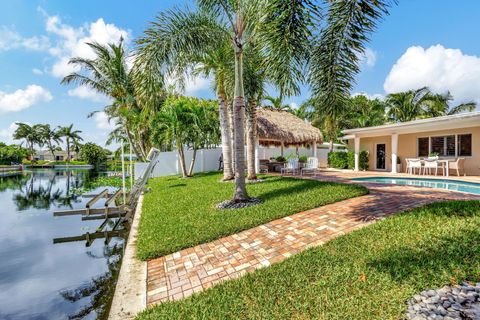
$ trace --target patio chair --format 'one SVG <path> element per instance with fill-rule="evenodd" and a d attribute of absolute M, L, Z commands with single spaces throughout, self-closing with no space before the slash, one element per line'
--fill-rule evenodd
<path fill-rule="evenodd" d="M 418 169 L 418 174 L 421 174 L 422 170 L 422 164 L 420 160 L 421 159 L 415 159 L 409 158 L 411 159 L 406 159 L 407 165 L 407 166 L 406 170 L 408 174 L 415 174 L 415 169 Z"/>
<path fill-rule="evenodd" d="M 286 174 L 290 173 L 294 174 L 298 172 L 299 168 L 299 159 L 297 158 L 290 158 L 292 159 L 288 159 L 288 161 L 282 169 L 281 167 L 281 174 Z"/>
<path fill-rule="evenodd" d="M 464 176 L 466 176 L 466 174 L 464 166 L 465 162 L 465 158 L 459 158 L 455 161 L 448 162 L 448 166 L 447 170 L 453 169 L 451 170 L 456 170 L 457 174 L 457 176 L 460 176 L 460 171 L 463 171 Z"/>
<path fill-rule="evenodd" d="M 300 170 L 301 175 L 308 172 L 313 172 L 315 177 L 318 171 L 318 158 L 316 157 L 309 157 L 305 166 L 306 167 L 301 168 L 301 172 Z"/>
<path fill-rule="evenodd" d="M 442 169 L 443 175 L 445 175 L 445 170 L 444 166 L 439 166 L 439 163 L 438 160 L 434 160 L 426 159 L 428 160 L 424 160 L 423 173 L 425 175 L 427 174 L 427 170 L 428 170 L 428 174 L 431 174 L 432 169 L 435 169 L 435 176 L 437 176 L 439 167 Z"/>

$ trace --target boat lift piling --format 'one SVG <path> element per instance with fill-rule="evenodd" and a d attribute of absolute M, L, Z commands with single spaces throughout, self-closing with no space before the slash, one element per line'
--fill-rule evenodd
<path fill-rule="evenodd" d="M 76 241 L 86 241 L 86 246 L 90 246 L 95 239 L 104 238 L 107 245 L 111 238 L 121 236 L 128 228 L 129 223 L 135 210 L 139 197 L 143 191 L 158 161 L 160 153 L 158 149 L 152 148 L 147 157 L 149 163 L 147 167 L 132 185 L 133 179 L 131 176 L 131 187 L 129 193 L 126 192 L 125 169 L 123 158 L 123 144 L 122 146 L 122 187 L 112 194 L 106 189 L 95 195 L 86 195 L 85 198 L 91 198 L 86 204 L 84 209 L 77 209 L 62 211 L 57 211 L 52 214 L 56 217 L 81 215 L 82 221 L 100 220 L 104 220 L 93 234 L 88 232 L 82 235 L 70 237 L 57 238 L 53 239 L 53 243 L 62 243 Z M 111 230 L 104 231 L 110 219 L 117 219 L 114 224 Z M 123 203 L 117 206 L 113 206 L 121 194 L 123 195 Z M 106 199 L 102 207 L 94 207 L 102 199 Z M 126 225 L 127 228 L 120 228 L 121 225 Z M 132 169 L 131 162 L 129 167 Z M 131 171 L 130 175 L 134 174 Z"/>

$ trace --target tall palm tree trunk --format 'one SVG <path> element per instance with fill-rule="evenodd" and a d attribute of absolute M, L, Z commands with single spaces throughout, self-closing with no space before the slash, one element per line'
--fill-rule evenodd
<path fill-rule="evenodd" d="M 70 139 L 68 138 L 66 139 L 67 149 L 67 162 L 70 161 Z"/>
<path fill-rule="evenodd" d="M 188 176 L 188 174 L 186 168 L 185 157 L 183 145 L 182 143 L 177 142 L 177 150 L 179 157 L 180 166 L 183 178 L 187 178 Z"/>
<path fill-rule="evenodd" d="M 130 131 L 129 132 L 128 127 L 126 127 L 125 130 L 127 138 L 128 143 L 132 146 L 132 149 L 133 151 L 136 155 L 139 160 L 144 160 L 141 154 L 139 153 L 135 143 L 133 141 Z"/>
<path fill-rule="evenodd" d="M 230 140 L 232 145 L 231 154 L 231 165 L 233 169 L 235 166 L 235 141 L 234 130 L 235 132 L 234 125 L 234 114 L 233 103 L 228 102 L 227 105 L 228 119 L 230 127 L 230 133 L 229 131 L 230 136 Z"/>
<path fill-rule="evenodd" d="M 219 111 L 219 115 L 221 134 L 222 149 L 223 161 L 223 180 L 233 180 L 234 176 L 232 164 L 232 148 L 231 129 L 228 110 L 225 104 L 225 93 L 223 88 L 220 88 L 218 93 Z"/>
<path fill-rule="evenodd" d="M 257 179 L 256 172 L 256 159 L 255 155 L 256 147 L 256 110 L 257 104 L 255 99 L 250 99 L 248 103 L 247 114 L 247 124 L 246 122 L 247 130 L 247 179 L 252 180 Z"/>
<path fill-rule="evenodd" d="M 191 158 L 190 166 L 188 172 L 188 176 L 191 177 L 193 176 L 194 164 L 195 166 L 197 151 L 197 147 L 194 143 L 193 149 L 192 160 Z"/>
<path fill-rule="evenodd" d="M 234 138 L 235 162 L 234 166 L 235 168 L 235 187 L 234 200 L 240 202 L 248 199 L 245 180 L 245 138 L 244 134 L 245 112 L 245 104 L 243 82 L 243 51 L 241 45 L 236 44 L 235 49 L 235 83 L 234 106 Z"/>

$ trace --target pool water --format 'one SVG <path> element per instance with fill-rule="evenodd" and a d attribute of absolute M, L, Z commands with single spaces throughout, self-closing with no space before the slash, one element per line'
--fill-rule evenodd
<path fill-rule="evenodd" d="M 371 182 L 378 183 L 400 185 L 415 186 L 444 189 L 452 191 L 466 192 L 480 195 L 480 183 L 467 182 L 456 180 L 436 179 L 414 178 L 403 178 L 381 177 L 366 177 L 364 178 L 355 178 L 351 180 L 356 181 Z"/>

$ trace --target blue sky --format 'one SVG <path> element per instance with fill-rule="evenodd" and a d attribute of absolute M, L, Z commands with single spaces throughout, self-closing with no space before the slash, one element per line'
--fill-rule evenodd
<path fill-rule="evenodd" d="M 11 134 L 14 129 L 13 122 L 49 123 L 53 126 L 73 124 L 83 132 L 85 140 L 103 144 L 110 127 L 102 113 L 93 118 L 86 118 L 89 112 L 102 109 L 107 100 L 87 90 L 60 85 L 61 77 L 70 70 L 65 63 L 72 55 L 88 55 L 83 44 L 83 40 L 111 41 L 123 34 L 130 43 L 139 36 L 158 11 L 178 5 L 192 4 L 190 1 L 131 1 L 123 0 L 109 1 L 18 0 L 0 2 L 0 141 L 11 142 Z M 466 0 L 457 2 L 444 0 L 400 0 L 399 5 L 391 9 L 391 14 L 380 25 L 369 44 L 356 86 L 352 93 L 363 93 L 373 96 L 383 96 L 387 93 L 415 88 L 427 85 L 439 92 L 450 90 L 458 102 L 473 100 L 480 102 L 480 43 L 478 39 L 477 16 L 480 11 L 480 1 Z M 199 79 L 187 86 L 187 94 L 212 98 L 207 79 Z M 298 106 L 308 95 L 308 91 L 305 87 L 300 96 L 288 98 L 288 102 Z"/>

